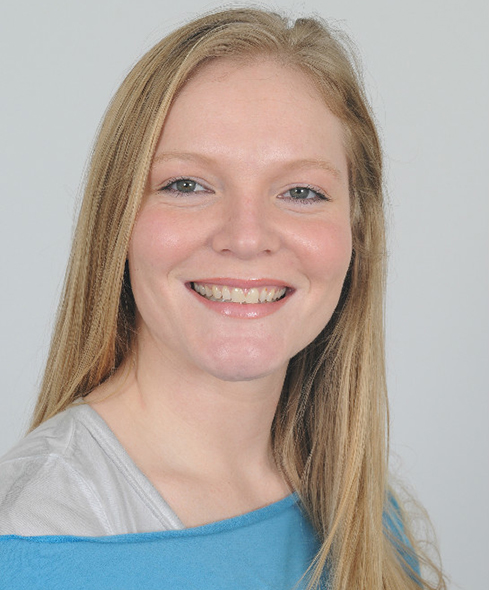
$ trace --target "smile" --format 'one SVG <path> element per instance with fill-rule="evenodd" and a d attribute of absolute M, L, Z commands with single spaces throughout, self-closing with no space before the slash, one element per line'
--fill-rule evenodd
<path fill-rule="evenodd" d="M 275 287 L 271 286 L 247 288 L 240 288 L 231 286 L 210 284 L 191 282 L 191 288 L 201 296 L 210 301 L 239 303 L 242 304 L 258 304 L 275 302 L 283 298 L 287 291 L 287 287 Z"/>

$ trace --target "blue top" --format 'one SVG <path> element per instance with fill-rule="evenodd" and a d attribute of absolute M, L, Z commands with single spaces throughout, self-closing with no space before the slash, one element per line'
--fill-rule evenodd
<path fill-rule="evenodd" d="M 137 588 L 145 590 L 227 590 L 234 588 L 241 590 L 292 590 L 309 566 L 319 547 L 315 532 L 302 512 L 296 493 L 269 506 L 246 514 L 207 525 L 181 530 L 97 537 L 53 536 L 26 537 L 11 535 L 0 536 L 0 589 L 7 590 L 131 590 Z M 306 588 L 305 582 L 296 588 Z"/>
<path fill-rule="evenodd" d="M 145 590 L 227 590 L 234 588 L 241 590 L 303 590 L 307 585 L 307 580 L 301 580 L 319 549 L 318 539 L 300 506 L 297 494 L 292 494 L 283 500 L 244 515 L 193 528 L 156 532 L 93 537 L 58 535 L 25 537 L 16 535 L 0 535 L 0 590 L 130 590 L 138 588 Z M 395 546 L 404 560 L 419 574 L 419 565 L 416 558 L 409 550 L 409 543 L 405 535 L 395 500 L 391 498 L 393 511 L 384 514 L 384 524 L 393 536 Z"/>

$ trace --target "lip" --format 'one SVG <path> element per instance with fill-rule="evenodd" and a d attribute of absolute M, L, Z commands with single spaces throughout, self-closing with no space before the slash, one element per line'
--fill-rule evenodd
<path fill-rule="evenodd" d="M 289 300 L 295 290 L 283 281 L 279 281 L 275 279 L 249 279 L 243 280 L 239 279 L 221 278 L 214 278 L 196 279 L 185 283 L 186 288 L 196 300 L 210 310 L 226 317 L 241 319 L 259 319 L 272 314 L 280 310 Z M 208 284 L 220 285 L 244 289 L 248 289 L 268 286 L 273 287 L 286 288 L 287 290 L 284 296 L 279 300 L 272 302 L 267 302 L 256 304 L 244 304 L 232 302 L 211 301 L 202 296 L 191 287 L 192 282 Z"/>

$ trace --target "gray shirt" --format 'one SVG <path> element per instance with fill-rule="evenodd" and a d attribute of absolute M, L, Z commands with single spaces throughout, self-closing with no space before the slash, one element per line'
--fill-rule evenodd
<path fill-rule="evenodd" d="M 136 466 L 102 418 L 87 404 L 79 404 L 51 418 L 29 434 L 0 460 L 0 535 L 12 534 L 25 536 L 58 535 L 97 536 L 158 531 L 184 528 L 180 520 L 149 481 Z"/>

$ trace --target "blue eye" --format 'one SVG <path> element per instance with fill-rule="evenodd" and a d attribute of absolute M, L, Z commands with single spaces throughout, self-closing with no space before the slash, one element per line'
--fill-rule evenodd
<path fill-rule="evenodd" d="M 160 191 L 163 191 L 179 193 L 194 193 L 206 191 L 207 189 L 195 181 L 191 179 L 187 178 L 181 178 L 172 180 L 167 184 L 160 189 Z"/>
<path fill-rule="evenodd" d="M 318 190 L 308 186 L 297 186 L 290 189 L 284 193 L 285 197 L 295 201 L 308 202 L 313 202 L 321 200 L 328 200 L 325 194 Z"/>

